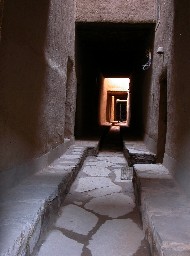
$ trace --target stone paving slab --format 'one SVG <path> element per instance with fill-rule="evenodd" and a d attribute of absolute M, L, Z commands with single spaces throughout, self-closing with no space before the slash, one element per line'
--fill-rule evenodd
<path fill-rule="evenodd" d="M 113 184 L 112 186 L 108 186 L 101 188 L 95 189 L 91 191 L 87 191 L 89 192 L 87 194 L 92 197 L 97 198 L 95 197 L 100 197 L 116 193 L 121 192 L 122 188 L 120 186 Z"/>
<path fill-rule="evenodd" d="M 46 242 L 43 244 L 42 245 L 38 254 L 40 256 L 45 256 L 49 255 L 56 256 L 77 256 L 81 255 L 83 245 L 71 239 L 70 239 L 62 234 L 61 231 L 56 230 L 56 231 L 51 232 L 48 236 Z"/>
<path fill-rule="evenodd" d="M 190 249 L 190 201 L 181 190 L 166 168 L 160 165 L 138 165 L 134 165 L 134 185 L 138 204 L 141 211 L 144 229 L 148 240 L 151 246 L 152 255 L 159 256 L 174 256 L 189 255 Z"/>
<path fill-rule="evenodd" d="M 71 204 L 62 208 L 61 214 L 57 220 L 55 224 L 55 226 L 59 228 L 63 228 L 83 235 L 87 235 L 96 225 L 98 221 L 98 218 L 94 214 L 89 212 L 78 206 Z"/>
<path fill-rule="evenodd" d="M 97 232 L 97 233 L 93 235 L 91 240 L 88 246 L 87 246 L 91 251 L 93 256 L 97 256 L 104 255 L 103 252 L 108 252 L 110 253 L 106 255 L 113 256 L 126 256 L 126 255 L 130 256 L 134 255 L 137 249 L 141 244 L 141 242 L 144 236 L 143 232 L 139 230 L 138 226 L 133 222 L 129 219 L 124 220 L 124 219 L 120 220 L 109 220 L 104 223 L 100 228 Z M 107 235 L 109 234 L 113 234 L 111 236 Z"/>
<path fill-rule="evenodd" d="M 101 176 L 104 177 L 108 176 L 110 172 L 110 170 L 109 169 L 105 167 L 106 168 L 100 167 L 97 169 L 98 168 L 94 168 L 91 166 L 87 166 L 83 169 L 83 173 L 84 171 L 88 176 L 101 177 Z"/>
<path fill-rule="evenodd" d="M 135 206 L 132 198 L 122 193 L 115 193 L 111 195 L 107 195 L 92 199 L 91 201 L 84 206 L 87 209 L 91 210 L 96 213 L 103 215 L 106 215 L 112 218 L 117 218 L 121 216 L 125 215 L 133 211 L 133 210 Z"/>
<path fill-rule="evenodd" d="M 62 235 L 75 242 L 83 244 L 82 253 L 79 246 L 76 250 L 78 256 L 99 256 L 104 255 L 117 256 L 150 256 L 148 244 L 145 240 L 145 235 L 141 227 L 141 223 L 134 199 L 132 180 L 121 180 L 121 169 L 127 164 L 121 153 L 102 152 L 96 157 L 88 157 L 85 161 L 81 170 L 71 188 L 67 196 L 61 209 L 60 214 L 50 230 L 47 238 L 45 238 L 43 243 L 36 255 L 41 256 L 45 255 L 50 256 L 54 255 L 52 249 L 58 241 L 66 246 L 63 249 L 59 244 L 55 250 L 58 255 L 76 255 L 72 251 L 72 242 L 69 240 L 67 244 L 63 241 Z M 62 238 L 57 237 L 57 241 L 54 237 L 56 231 L 62 232 L 57 234 Z M 119 163 L 116 174 L 116 168 L 112 164 L 117 165 L 117 159 Z"/>
<path fill-rule="evenodd" d="M 0 207 L 0 256 L 23 256 L 32 254 L 33 251 L 40 237 L 40 234 L 46 226 L 48 222 L 45 218 L 52 218 L 53 211 L 57 210 L 59 205 L 68 191 L 68 188 L 73 181 L 88 152 L 88 146 L 71 146 L 65 154 L 55 161 L 48 167 L 38 172 L 24 180 L 16 187 L 8 191 L 1 200 Z M 56 204 L 52 212 L 51 205 Z"/>
<path fill-rule="evenodd" d="M 85 178 L 80 178 L 80 179 L 77 184 L 77 186 L 75 190 L 77 192 L 85 192 L 94 190 L 94 189 L 106 187 L 113 186 L 115 185 L 109 178 L 105 177 L 83 177 Z"/>

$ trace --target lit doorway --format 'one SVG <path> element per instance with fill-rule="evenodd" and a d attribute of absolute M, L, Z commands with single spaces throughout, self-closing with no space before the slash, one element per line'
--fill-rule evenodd
<path fill-rule="evenodd" d="M 106 114 L 106 121 L 110 123 L 114 123 L 125 122 L 126 124 L 127 118 L 127 103 L 128 93 L 126 92 L 120 92 L 112 91 L 108 91 L 107 94 L 107 104 L 106 109 L 107 107 Z"/>
<path fill-rule="evenodd" d="M 130 79 L 128 78 L 103 78 L 102 81 L 100 97 L 100 124 L 103 125 L 117 124 L 122 125 L 129 126 L 130 118 L 130 96 L 129 87 Z"/>
<path fill-rule="evenodd" d="M 127 118 L 127 100 L 123 99 L 119 99 L 121 98 L 117 99 L 116 100 L 116 121 L 121 122 L 126 122 Z"/>

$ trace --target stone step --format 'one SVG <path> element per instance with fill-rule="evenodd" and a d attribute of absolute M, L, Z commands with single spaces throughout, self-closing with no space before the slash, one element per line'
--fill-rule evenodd
<path fill-rule="evenodd" d="M 0 256 L 20 256 L 31 255 L 35 248 L 41 236 L 47 231 L 59 209 L 69 189 L 85 159 L 89 152 L 97 152 L 92 146 L 78 145 L 77 144 L 70 147 L 60 158 L 53 162 L 53 164 L 29 177 L 22 182 L 16 188 L 10 189 L 2 199 L 0 205 Z"/>
<path fill-rule="evenodd" d="M 190 201 L 180 188 L 166 168 L 160 164 L 136 164 L 134 167 L 134 177 L 133 181 L 134 185 L 136 198 L 142 217 L 143 227 L 145 231 L 147 240 L 148 240 L 151 248 L 151 252 L 153 256 L 185 256 L 190 255 Z"/>
<path fill-rule="evenodd" d="M 133 166 L 135 164 L 152 164 L 156 163 L 156 154 L 153 153 L 148 150 L 143 142 L 139 141 L 133 141 L 129 142 L 124 142 L 124 154 L 128 162 L 129 166 Z"/>

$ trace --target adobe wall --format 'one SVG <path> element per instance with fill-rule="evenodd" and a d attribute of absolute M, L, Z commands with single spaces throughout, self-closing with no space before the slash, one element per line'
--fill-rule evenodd
<path fill-rule="evenodd" d="M 172 51 L 173 41 L 173 19 L 174 13 L 172 0 L 167 1 L 163 0 L 160 3 L 160 16 L 157 21 L 157 25 L 155 30 L 155 34 L 154 43 L 152 51 L 153 57 L 152 68 L 152 74 L 150 80 L 150 87 L 147 91 L 148 94 L 147 99 L 148 104 L 147 109 L 147 122 L 145 130 L 145 140 L 147 145 L 149 149 L 155 153 L 158 151 L 157 144 L 158 143 L 159 115 L 160 89 L 162 79 L 167 79 L 167 86 L 168 96 L 170 96 L 171 84 L 172 62 L 171 56 Z M 172 106 L 170 97 L 169 97 L 167 102 L 168 106 L 168 115 L 167 119 L 168 131 L 170 131 L 171 125 L 172 127 L 173 118 L 170 113 L 172 110 L 173 106 Z M 167 133 L 166 151 L 167 154 L 173 157 L 173 154 L 170 152 L 172 147 L 173 139 L 169 139 L 174 136 L 169 132 Z M 164 54 L 157 54 L 158 47 L 163 47 L 164 51 Z"/>
<path fill-rule="evenodd" d="M 121 0 L 117 1 L 113 0 L 103 0 L 101 1 L 97 0 L 93 1 L 89 0 L 76 0 L 76 21 L 79 22 L 120 22 L 139 23 L 143 22 L 152 23 L 155 19 L 155 0 Z"/>
<path fill-rule="evenodd" d="M 189 50 L 190 40 L 190 18 L 190 2 L 186 0 L 178 1 L 174 1 L 175 5 L 174 33 L 174 46 L 172 58 L 173 63 L 173 67 L 171 81 L 171 86 L 173 90 L 171 92 L 171 102 L 173 107 L 170 113 L 174 124 L 170 126 L 171 135 L 175 134 L 175 140 L 176 144 L 171 148 L 170 152 L 173 154 L 177 161 L 174 170 L 175 175 L 178 181 L 187 193 L 190 195 L 190 159 L 189 155 L 190 149 L 190 116 L 189 112 L 190 108 L 190 74 L 189 70 L 190 64 L 190 54 Z"/>
<path fill-rule="evenodd" d="M 190 93 L 190 79 L 189 75 L 190 57 L 190 52 L 188 51 L 190 43 L 190 29 L 189 31 L 190 22 L 189 18 L 190 14 L 190 3 L 188 0 L 178 1 L 161 1 L 161 11 L 160 24 L 155 33 L 154 53 L 153 70 L 151 82 L 151 89 L 149 95 L 149 107 L 146 130 L 146 143 L 149 148 L 150 149 L 156 152 L 159 141 L 159 112 L 160 88 L 163 78 L 167 87 L 167 130 L 165 152 L 163 162 L 166 167 L 173 173 L 179 183 L 186 192 L 190 194 L 189 184 L 190 180 L 190 159 L 189 155 L 190 149 L 190 117 L 189 113 L 190 105 L 189 97 Z M 163 46 L 164 50 L 164 55 L 158 55 L 156 52 L 158 46 Z"/>
<path fill-rule="evenodd" d="M 74 1 L 68 0 L 64 1 L 58 0 L 27 1 L 25 0 L 17 1 L 5 0 L 2 30 L 1 49 L 0 63 L 1 67 L 0 82 L 1 80 L 0 95 L 0 141 L 1 145 L 0 150 L 0 172 L 5 172 L 30 160 L 41 156 L 49 152 L 64 143 L 64 137 L 73 137 L 74 123 L 75 102 L 72 97 L 76 94 L 74 58 L 74 38 L 75 34 L 74 17 Z M 70 113 L 70 119 L 65 118 L 65 112 Z"/>

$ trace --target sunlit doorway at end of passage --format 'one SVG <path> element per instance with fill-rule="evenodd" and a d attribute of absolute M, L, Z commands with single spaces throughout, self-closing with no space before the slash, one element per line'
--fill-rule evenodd
<path fill-rule="evenodd" d="M 100 102 L 99 111 L 99 122 L 101 126 L 112 125 L 126 126 L 129 127 L 130 125 L 130 118 L 131 114 L 130 107 L 130 97 L 131 99 L 130 90 L 130 79 L 127 77 L 107 77 L 109 78 L 102 77 L 101 82 Z"/>

